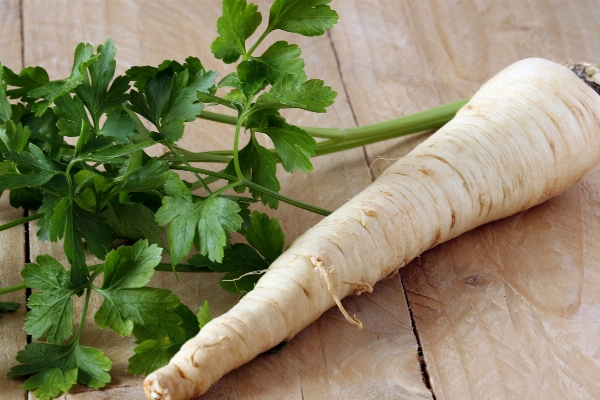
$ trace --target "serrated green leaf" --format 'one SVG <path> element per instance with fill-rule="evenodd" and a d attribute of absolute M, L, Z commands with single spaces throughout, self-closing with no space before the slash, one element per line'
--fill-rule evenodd
<path fill-rule="evenodd" d="M 109 90 L 109 85 L 114 76 L 116 65 L 114 58 L 116 51 L 113 41 L 109 37 L 103 45 L 99 45 L 97 49 L 97 60 L 89 66 L 89 79 L 84 74 L 84 80 L 75 90 L 76 94 L 84 103 L 92 116 L 93 120 L 99 120 L 100 116 L 110 110 L 118 107 L 127 100 L 128 96 L 126 92 L 129 88 L 129 78 L 124 76 L 117 77 L 112 84 Z"/>
<path fill-rule="evenodd" d="M 6 91 L 7 96 L 14 99 L 19 98 L 23 98 L 23 100 L 28 100 L 27 95 L 28 92 L 49 82 L 49 77 L 46 71 L 41 67 L 28 67 L 23 69 L 18 75 L 8 68 L 9 67 L 3 66 L 4 74 L 3 79 L 8 86 L 16 87 L 16 89 L 11 89 Z"/>
<path fill-rule="evenodd" d="M 66 270 L 55 259 L 48 255 L 36 257 L 36 263 L 28 264 L 21 272 L 25 284 L 30 288 L 41 290 L 30 295 L 28 299 L 28 306 L 31 310 L 27 313 L 24 328 L 34 339 L 39 339 L 46 333 L 46 340 L 53 344 L 61 344 L 73 334 L 73 306 L 72 297 L 76 291 L 69 280 Z"/>
<path fill-rule="evenodd" d="M 0 302 L 0 313 L 8 313 L 12 312 L 18 308 L 19 307 L 19 303 L 13 302 Z"/>
<path fill-rule="evenodd" d="M 167 229 L 167 236 L 172 263 L 176 264 L 188 255 L 196 237 L 197 249 L 201 254 L 207 255 L 211 260 L 221 260 L 223 256 L 223 248 L 227 243 L 229 232 L 234 232 L 240 229 L 243 221 L 239 214 L 241 209 L 235 201 L 222 197 L 210 197 L 206 199 L 198 199 L 194 202 L 188 188 L 178 179 L 168 180 L 165 189 L 168 195 L 163 198 L 163 206 L 156 212 L 156 221 L 162 226 L 170 223 Z"/>
<path fill-rule="evenodd" d="M 177 174 L 169 170 L 169 165 L 167 161 L 152 158 L 141 167 L 128 172 L 125 174 L 117 178 L 116 180 L 120 185 L 120 190 L 128 192 L 145 192 L 153 190 L 163 189 L 166 181 Z"/>
<path fill-rule="evenodd" d="M 7 149 L 2 151 L 8 150 L 13 151 L 20 151 L 24 150 L 28 142 L 31 132 L 27 126 L 24 126 L 20 123 L 15 125 L 15 124 L 11 119 L 5 123 L 4 129 L 0 128 L 0 140 Z"/>
<path fill-rule="evenodd" d="M 202 201 L 197 209 L 199 217 L 198 225 L 199 245 L 198 251 L 202 254 L 207 255 L 211 260 L 220 261 L 223 256 L 223 248 L 227 245 L 228 232 L 234 232 L 240 229 L 243 221 L 239 214 L 240 208 L 236 202 L 222 197 L 210 197 Z"/>
<path fill-rule="evenodd" d="M 333 103 L 338 94 L 329 87 L 324 85 L 324 81 L 317 79 L 312 79 L 304 82 L 297 77 L 290 74 L 286 74 L 279 77 L 268 93 L 261 94 L 258 98 L 254 106 L 255 110 L 266 108 L 282 109 L 283 108 L 299 108 L 314 112 L 325 112 L 327 107 Z"/>
<path fill-rule="evenodd" d="M 239 78 L 243 81 L 255 81 L 263 77 L 269 84 L 274 84 L 280 76 L 288 74 L 295 76 L 298 80 L 302 82 L 307 79 L 304 70 L 305 63 L 303 59 L 299 57 L 302 53 L 299 47 L 293 43 L 291 45 L 284 41 L 278 41 L 269 47 L 261 57 L 252 57 L 251 59 L 239 64 L 238 69 Z"/>
<path fill-rule="evenodd" d="M 37 188 L 31 188 L 25 187 L 11 190 L 9 194 L 9 199 L 10 205 L 14 208 L 22 208 L 26 210 L 37 210 L 41 206 L 42 202 L 42 195 L 41 191 Z"/>
<path fill-rule="evenodd" d="M 11 119 L 12 115 L 12 109 L 6 95 L 5 88 L 3 81 L 3 74 L 4 68 L 1 62 L 0 65 L 0 127 L 7 121 Z"/>
<path fill-rule="evenodd" d="M 36 116 L 41 116 L 57 98 L 71 91 L 83 82 L 85 70 L 95 61 L 98 55 L 93 56 L 93 47 L 88 44 L 80 43 L 76 48 L 74 57 L 74 61 L 71 74 L 67 79 L 49 82 L 28 92 L 28 96 L 35 98 L 43 98 L 44 100 L 33 105 L 32 110 Z"/>
<path fill-rule="evenodd" d="M 162 249 L 153 244 L 149 245 L 148 241 L 144 240 L 140 240 L 132 246 L 121 246 L 117 249 L 110 252 L 106 258 L 104 265 L 104 276 L 101 290 L 109 290 L 141 288 L 149 282 L 154 273 L 154 269 L 161 259 Z"/>
<path fill-rule="evenodd" d="M 135 353 L 128 361 L 127 372 L 137 375 L 144 374 L 148 374 L 168 364 L 171 359 L 180 349 L 183 343 L 172 343 L 170 339 L 167 337 L 160 340 L 145 340 L 134 348 Z"/>
<path fill-rule="evenodd" d="M 95 322 L 101 328 L 110 327 L 114 332 L 124 336 L 129 336 L 132 332 L 134 324 L 146 327 L 148 331 L 152 333 L 153 339 L 159 339 L 169 336 L 169 332 L 180 329 L 181 319 L 170 310 L 178 306 L 179 300 L 170 290 L 144 287 L 132 289 L 114 289 L 106 290 L 93 288 L 104 297 L 104 301 L 95 315 Z"/>
<path fill-rule="evenodd" d="M 159 131 L 170 143 L 174 143 L 182 137 L 184 129 L 184 122 L 189 122 L 193 121 L 205 105 L 198 100 L 197 93 L 202 92 L 208 93 L 209 89 L 213 87 L 217 73 L 213 71 L 206 73 L 202 70 L 190 79 L 188 70 L 182 72 L 174 75 L 169 99 L 167 107 L 163 112 L 163 118 L 161 119 Z"/>
<path fill-rule="evenodd" d="M 170 360 L 186 341 L 194 337 L 200 331 L 199 318 L 186 306 L 181 304 L 172 311 L 181 318 L 181 329 L 176 332 L 169 333 L 169 337 L 159 340 L 149 339 L 145 331 L 140 330 L 138 326 L 134 327 L 134 333 L 140 344 L 134 348 L 135 355 L 130 358 L 127 371 L 136 374 L 148 374 L 161 367 L 167 364 Z M 208 309 L 208 303 L 204 302 L 207 309 Z M 208 310 L 208 315 L 210 319 L 210 310 Z"/>
<path fill-rule="evenodd" d="M 120 238 L 133 240 L 146 239 L 151 243 L 162 246 L 162 239 L 160 235 L 163 230 L 156 222 L 154 213 L 151 209 L 140 203 L 132 202 L 121 203 L 109 202 L 105 215 L 114 232 L 116 237 Z"/>
<path fill-rule="evenodd" d="M 67 392 L 71 387 L 77 383 L 78 368 L 71 369 L 49 368 L 38 373 L 26 380 L 23 384 L 23 390 L 34 390 L 33 393 L 37 399 L 44 400 L 56 398 L 62 392 Z"/>
<path fill-rule="evenodd" d="M 56 124 L 61 135 L 71 137 L 75 137 L 81 135 L 82 126 L 84 123 L 91 124 L 89 120 L 82 101 L 76 96 L 72 98 L 70 94 L 66 94 L 55 99 L 55 106 L 52 110 L 60 118 Z"/>
<path fill-rule="evenodd" d="M 82 154 L 79 158 L 83 160 L 87 160 L 105 163 L 113 161 L 119 158 L 130 154 L 155 144 L 153 141 L 143 142 L 134 144 L 126 145 L 121 144 L 105 146 L 103 142 L 98 142 L 98 147 L 102 148 L 94 152 L 89 152 L 91 146 L 87 146 L 84 150 L 87 154 Z"/>
<path fill-rule="evenodd" d="M 269 264 L 282 254 L 285 242 L 285 238 L 280 225 L 276 218 L 271 218 L 266 214 L 254 211 L 251 217 L 251 226 L 246 229 L 244 234 L 249 243 L 263 255 Z"/>
<path fill-rule="evenodd" d="M 300 128 L 289 124 L 280 115 L 278 111 L 271 109 L 264 109 L 253 113 L 249 118 L 245 127 L 261 132 L 266 133 L 273 141 L 275 148 L 285 170 L 293 173 L 297 169 L 304 173 L 314 168 L 310 160 L 316 153 L 316 148 L 317 144 L 314 138 Z"/>
<path fill-rule="evenodd" d="M 113 138 L 114 142 L 118 144 L 123 144 L 128 143 L 134 134 L 135 124 L 134 122 L 127 114 L 120 110 L 113 110 L 108 112 L 106 120 L 103 125 L 101 130 L 98 131 L 98 135 L 107 136 Z"/>
<path fill-rule="evenodd" d="M 100 259 L 104 259 L 106 256 L 112 244 L 112 231 L 106 220 L 103 216 L 82 209 L 74 202 L 72 206 L 75 224 L 80 236 L 86 240 L 87 246 L 91 253 Z"/>
<path fill-rule="evenodd" d="M 50 180 L 54 175 L 54 173 L 48 172 L 39 172 L 32 174 L 4 174 L 0 175 L 0 190 L 10 190 L 25 187 L 37 187 L 41 186 Z"/>
<path fill-rule="evenodd" d="M 222 60 L 226 63 L 232 63 L 238 60 L 240 56 L 246 54 L 245 43 L 246 39 L 255 31 L 262 21 L 262 15 L 257 11 L 258 7 L 251 3 L 247 4 L 245 0 L 223 0 L 222 15 L 217 21 L 217 30 L 220 36 L 211 44 L 211 49 L 215 57 Z"/>
<path fill-rule="evenodd" d="M 217 88 L 222 88 L 226 87 L 233 88 L 237 89 L 241 91 L 242 89 L 242 84 L 237 74 L 238 73 L 232 72 L 221 79 L 221 80 L 217 86 Z"/>
<path fill-rule="evenodd" d="M 277 0 L 271 5 L 269 20 L 269 27 L 271 30 L 280 29 L 288 32 L 297 33 L 306 36 L 318 36 L 323 34 L 327 29 L 331 29 L 338 19 L 338 14 L 327 5 L 332 0 Z"/>
<path fill-rule="evenodd" d="M 201 330 L 206 324 L 212 320 L 212 318 L 210 308 L 208 301 L 205 300 L 202 306 L 199 307 L 199 310 L 197 314 L 197 322 L 199 326 Z"/>
<path fill-rule="evenodd" d="M 173 77 L 170 71 L 164 70 L 157 73 L 155 78 L 149 79 L 146 83 L 142 92 L 138 92 L 133 89 L 130 93 L 130 99 L 131 109 L 142 116 L 147 119 L 156 126 L 159 126 L 159 121 L 164 107 L 168 101 L 171 89 Z"/>
<path fill-rule="evenodd" d="M 59 118 L 50 108 L 42 116 L 37 117 L 32 113 L 27 113 L 21 117 L 22 124 L 31 131 L 31 138 L 33 138 L 44 142 L 43 148 L 46 149 L 51 158 L 57 159 L 61 151 L 61 145 L 64 144 L 64 137 L 59 134 L 59 130 L 56 125 Z"/>
<path fill-rule="evenodd" d="M 34 374 L 25 383 L 26 390 L 41 389 L 42 394 L 57 390 L 63 391 L 69 381 L 73 370 L 77 370 L 77 382 L 81 383 L 96 389 L 104 386 L 110 382 L 110 376 L 107 372 L 112 366 L 111 361 L 98 349 L 82 346 L 75 342 L 63 346 L 37 342 L 26 344 L 25 349 L 18 352 L 16 359 L 21 364 L 11 368 L 8 376 L 20 376 Z M 67 379 L 55 380 L 56 375 L 49 371 L 60 369 Z"/>
<path fill-rule="evenodd" d="M 219 281 L 220 286 L 225 290 L 233 294 L 246 293 L 253 289 L 254 286 L 262 274 L 269 266 L 269 262 L 260 256 L 260 254 L 252 247 L 244 243 L 237 243 L 225 250 L 223 259 L 220 263 L 214 262 L 201 255 L 195 255 L 187 261 L 193 265 L 207 267 L 216 272 L 224 272 L 228 273 Z"/>
<path fill-rule="evenodd" d="M 280 184 L 276 176 L 277 162 L 276 158 L 269 150 L 262 146 L 253 138 L 238 154 L 241 171 L 245 178 L 257 184 L 274 191 L 278 192 L 280 189 Z M 272 208 L 278 208 L 278 200 L 262 193 L 254 189 L 250 189 L 250 192 L 254 198 L 259 199 L 265 204 Z M 225 173 L 232 175 L 236 175 L 232 160 L 225 169 Z"/>
<path fill-rule="evenodd" d="M 11 151 L 4 153 L 5 158 L 12 161 L 16 164 L 22 166 L 35 170 L 54 173 L 59 173 L 60 171 L 43 153 L 35 144 L 29 142 L 28 151 L 19 151 L 15 152 Z"/>

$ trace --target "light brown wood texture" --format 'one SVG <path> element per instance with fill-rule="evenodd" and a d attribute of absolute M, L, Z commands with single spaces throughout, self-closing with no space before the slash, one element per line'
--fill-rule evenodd
<path fill-rule="evenodd" d="M 428 252 L 402 270 L 400 276 L 377 284 L 374 293 L 344 300 L 344 305 L 365 324 L 363 332 L 346 323 L 336 308 L 329 311 L 290 342 L 281 354 L 263 355 L 221 379 L 202 399 L 309 399 L 488 398 L 599 398 L 600 388 L 595 377 L 600 376 L 600 249 L 596 239 L 600 233 L 600 170 L 596 170 L 567 193 L 530 211 L 483 227 Z M 340 13 L 340 22 L 328 35 L 309 39 L 279 32 L 277 37 L 301 45 L 309 77 L 320 77 L 340 94 L 327 114 L 292 112 L 286 114 L 294 123 L 326 127 L 349 127 L 382 121 L 467 97 L 499 70 L 520 58 L 538 56 L 561 62 L 567 59 L 598 61 L 600 46 L 593 38 L 600 15 L 599 2 L 535 1 L 448 1 L 336 0 L 331 4 Z M 219 70 L 221 76 L 232 70 L 213 59 L 209 48 L 216 35 L 215 21 L 221 13 L 219 0 L 174 1 L 4 1 L 0 1 L 0 61 L 18 70 L 23 48 L 24 64 L 45 66 L 53 79 L 69 75 L 74 47 L 81 41 L 100 44 L 110 35 L 116 42 L 118 74 L 133 65 L 156 65 L 165 59 L 183 60 L 187 55 L 199 56 L 206 67 Z M 421 134 L 315 159 L 315 171 L 306 175 L 280 173 L 283 193 L 329 209 L 338 207 L 382 172 L 390 161 L 405 154 L 427 135 Z M 114 361 L 113 382 L 101 392 L 77 386 L 68 399 L 142 399 L 141 378 L 125 373 L 127 359 L 132 355 L 133 341 L 93 325 L 92 314 L 100 299 L 94 299 L 85 329 L 84 343 L 101 348 Z M 208 298 L 215 315 L 226 311 L 237 299 L 219 290 L 214 276 L 182 274 L 179 283 L 169 273 L 160 273 L 152 284 L 172 288 L 192 310 Z M 17 350 L 25 344 L 22 306 L 17 315 L 1 316 L 4 343 L 0 368 L 3 395 L 21 399 L 20 381 L 4 378 Z M 194 150 L 231 148 L 232 128 L 201 120 L 190 125 L 180 145 Z M 25 260 L 25 232 L 21 227 L 1 233 L 2 287 L 19 281 L 18 271 Z M 289 242 L 319 220 L 318 216 L 283 205 L 276 212 Z M 29 239 L 31 257 L 48 252 L 64 262 L 60 244 L 38 243 L 33 222 Z M 8 206 L 5 193 L 0 202 L 0 224 L 23 215 Z M 417 338 L 424 354 L 424 372 L 419 362 Z M 259 8 L 265 13 L 271 1 L 259 1 Z"/>
<path fill-rule="evenodd" d="M 14 359 L 18 351 L 24 347 L 27 342 L 27 337 L 23 327 L 23 321 L 26 309 L 25 304 L 26 297 L 24 291 L 3 295 L 0 301 L 19 302 L 20 306 L 13 312 L 9 314 L 0 314 L 0 382 L 2 396 L 13 399 L 18 399 L 24 397 L 20 382 L 15 380 L 9 380 L 6 375 L 11 366 L 15 364 Z M 21 282 L 20 271 L 25 261 L 25 230 L 22 225 L 5 231 L 0 232 L 0 267 L 2 271 L 0 278 L 0 287 L 15 285 Z M 21 51 L 22 47 L 19 3 L 2 1 L 0 5 L 0 62 L 10 62 L 15 69 L 21 69 Z M 23 210 L 12 209 L 9 204 L 8 191 L 0 195 L 0 225 L 10 222 L 23 216 Z"/>

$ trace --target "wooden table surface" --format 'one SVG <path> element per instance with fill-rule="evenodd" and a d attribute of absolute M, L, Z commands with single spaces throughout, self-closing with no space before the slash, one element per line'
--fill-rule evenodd
<path fill-rule="evenodd" d="M 427 252 L 392 278 L 376 285 L 374 293 L 345 300 L 343 304 L 365 324 L 361 332 L 346 322 L 334 308 L 294 338 L 281 354 L 261 356 L 221 379 L 202 399 L 465 399 L 544 398 L 599 399 L 600 387 L 600 168 L 561 196 L 524 213 L 484 226 Z M 288 117 L 297 124 L 326 127 L 348 127 L 386 120 L 470 96 L 489 78 L 514 61 L 528 57 L 542 57 L 559 62 L 573 59 L 600 62 L 600 43 L 597 39 L 600 2 L 573 0 L 334 0 L 332 6 L 340 13 L 340 22 L 329 34 L 313 39 L 282 33 L 278 38 L 299 44 L 304 51 L 308 76 L 322 78 L 340 94 L 326 115 L 292 111 Z M 156 65 L 165 59 L 181 60 L 190 55 L 198 56 L 207 68 L 219 69 L 221 77 L 229 71 L 210 54 L 210 44 L 216 36 L 215 22 L 220 14 L 220 0 L 99 1 L 0 0 L 0 61 L 14 69 L 41 64 L 54 80 L 69 75 L 74 47 L 81 41 L 97 44 L 112 36 L 117 46 L 117 74 L 134 65 Z M 338 207 L 372 181 L 396 158 L 402 156 L 426 136 L 422 134 L 314 159 L 315 171 L 306 175 L 281 173 L 282 193 L 330 209 Z M 77 386 L 65 399 L 144 399 L 141 380 L 124 372 L 134 342 L 87 323 L 83 342 L 99 347 L 113 360 L 112 383 L 100 392 Z M 64 261 L 58 244 L 38 243 L 34 224 L 0 232 L 1 287 L 20 282 L 19 269 L 38 254 L 49 253 Z M 22 399 L 21 380 L 5 378 L 17 352 L 28 340 L 22 328 L 25 309 L 22 305 L 15 314 L 0 316 L 0 398 Z M 153 284 L 170 286 L 192 310 L 208 298 L 216 315 L 226 311 L 237 299 L 217 289 L 216 277 L 190 275 L 176 282 L 169 273 L 159 273 Z M 199 150 L 232 148 L 232 128 L 200 120 L 188 127 L 181 146 Z M 289 242 L 319 220 L 318 216 L 283 205 L 276 212 Z M 22 217 L 23 211 L 9 208 L 6 192 L 0 200 L 0 224 Z M 7 295 L 6 300 L 25 302 L 24 292 Z M 270 1 L 257 1 L 261 11 L 267 12 Z"/>

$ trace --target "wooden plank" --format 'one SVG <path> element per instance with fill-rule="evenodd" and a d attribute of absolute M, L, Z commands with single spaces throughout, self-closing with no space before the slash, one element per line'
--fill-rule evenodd
<path fill-rule="evenodd" d="M 436 399 L 469 398 L 599 398 L 600 389 L 594 378 L 600 373 L 598 330 L 600 299 L 597 294 L 600 256 L 597 244 L 599 175 L 598 169 L 575 187 L 555 200 L 514 217 L 485 226 L 428 252 L 401 272 L 425 357 L 426 366 Z M 597 61 L 600 45 L 585 38 L 597 28 L 598 2 L 486 1 L 462 1 L 378 2 L 348 1 L 341 14 L 342 21 L 352 21 L 332 31 L 350 98 L 360 124 L 373 123 L 466 97 L 502 68 L 521 58 L 535 56 L 562 62 L 568 59 Z M 375 177 L 382 173 L 389 164 L 376 158 L 394 159 L 407 153 L 420 139 L 409 138 L 368 146 L 367 153 Z"/>
<path fill-rule="evenodd" d="M 263 356 L 225 377 L 204 397 L 217 399 L 226 396 L 249 398 L 321 398 L 333 396 L 348 398 L 364 398 L 376 393 L 382 398 L 432 398 L 422 380 L 415 340 L 402 287 L 398 278 L 378 285 L 376 293 L 346 300 L 346 307 L 364 321 L 367 329 L 359 331 L 342 320 L 338 310 L 331 310 L 318 321 L 296 337 L 281 354 Z M 78 41 L 101 43 L 110 35 L 117 45 L 117 73 L 133 65 L 156 65 L 164 59 L 182 60 L 189 55 L 199 56 L 207 68 L 219 68 L 223 77 L 229 70 L 214 60 L 208 48 L 216 35 L 215 23 L 220 13 L 220 1 L 152 2 L 131 1 L 63 2 L 29 1 L 24 3 L 26 63 L 45 66 L 53 79 L 66 76 L 70 70 L 73 50 Z M 315 172 L 306 175 L 278 173 L 284 194 L 333 210 L 371 182 L 362 148 L 334 156 L 314 159 Z M 327 115 L 291 111 L 285 115 L 298 124 L 318 126 L 353 126 L 354 120 L 344 92 L 330 38 L 326 36 L 309 39 L 296 35 L 278 34 L 278 38 L 301 44 L 309 77 L 321 77 L 341 95 Z M 101 348 L 113 361 L 112 384 L 101 392 L 88 392 L 86 388 L 76 388 L 68 398 L 115 398 L 142 399 L 141 379 L 125 373 L 126 361 L 132 354 L 133 342 L 92 325 L 93 312 L 99 305 L 99 299 L 94 298 L 84 332 L 84 342 Z M 217 277 L 182 275 L 179 283 L 165 272 L 154 279 L 153 284 L 172 288 L 192 310 L 208 298 L 215 315 L 225 312 L 237 299 L 222 292 L 216 284 Z M 202 121 L 191 125 L 181 146 L 192 149 L 231 149 L 232 131 L 230 127 Z M 283 204 L 276 213 L 286 234 L 288 243 L 322 218 Z M 32 231 L 31 254 L 49 253 L 64 261 L 60 245 L 38 243 Z M 258 1 L 260 9 L 267 10 L 267 1 Z M 272 380 L 273 373 L 283 379 Z M 341 3 L 335 7 L 346 7 Z"/>
<path fill-rule="evenodd" d="M 13 399 L 23 398 L 23 392 L 21 388 L 21 381 L 10 379 L 6 375 L 10 368 L 16 364 L 15 357 L 18 351 L 22 349 L 27 342 L 27 337 L 22 328 L 25 314 L 25 291 L 20 291 L 2 296 L 1 301 L 9 301 L 21 303 L 19 307 L 13 314 L 0 314 L 0 387 L 2 387 L 2 396 Z M 0 5 L 0 62 L 15 70 L 21 70 L 21 27 L 19 2 L 13 1 L 2 1 Z M 21 283 L 20 271 L 25 263 L 25 230 L 22 225 L 5 231 L 0 232 L 0 242 L 2 246 L 0 253 L 0 264 L 3 272 L 0 278 L 0 286 L 5 287 Z M 23 216 L 23 209 L 13 209 L 8 202 L 8 192 L 0 195 L 0 225 L 13 221 Z"/>

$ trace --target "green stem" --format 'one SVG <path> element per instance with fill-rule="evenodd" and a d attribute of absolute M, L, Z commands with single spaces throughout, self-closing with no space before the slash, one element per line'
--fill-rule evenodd
<path fill-rule="evenodd" d="M 237 181 L 247 187 L 277 199 L 288 204 L 322 215 L 326 216 L 332 213 L 332 211 L 302 202 L 286 196 L 254 183 L 228 174 L 198 168 L 181 166 L 175 166 L 171 169 L 195 172 L 214 177 L 230 181 Z"/>
<path fill-rule="evenodd" d="M 299 127 L 316 138 L 351 140 L 367 138 L 379 138 L 382 134 L 387 138 L 401 136 L 419 131 L 415 129 L 430 129 L 439 128 L 452 119 L 456 113 L 469 100 L 468 98 L 413 114 L 382 122 L 362 126 L 347 128 L 329 128 Z M 204 119 L 232 125 L 236 125 L 238 121 L 236 117 L 211 112 L 203 110 L 199 116 Z M 211 154 L 227 155 L 227 153 L 217 152 L 207 152 Z M 425 125 L 427 128 L 420 128 Z"/>
<path fill-rule="evenodd" d="M 243 61 L 247 60 L 265 38 L 272 30 L 270 26 L 265 30 L 265 31 L 250 49 L 246 53 L 243 58 Z"/>
<path fill-rule="evenodd" d="M 211 273 L 215 271 L 213 271 L 206 267 L 193 266 L 189 264 L 177 264 L 175 267 L 177 272 L 209 273 Z M 0 288 L 0 295 L 2 295 L 26 289 L 27 285 L 23 283 L 18 284 L 2 288 Z M 167 272 L 172 272 L 172 267 L 170 263 L 159 263 L 155 268 L 156 271 Z M 104 266 L 103 262 L 102 264 L 93 265 L 89 267 L 90 272 L 95 271 Z M 92 280 L 90 278 L 90 283 Z"/>
<path fill-rule="evenodd" d="M 237 120 L 234 137 L 233 150 L 233 154 L 234 166 L 237 176 L 240 180 L 244 180 L 244 176 L 241 171 L 239 160 L 239 137 L 241 129 L 242 123 L 242 114 L 240 113 Z"/>
<path fill-rule="evenodd" d="M 173 147 L 170 143 L 165 143 L 170 150 L 173 155 L 181 162 L 187 166 L 191 168 L 191 166 L 188 161 L 183 158 Z M 211 194 L 212 192 L 202 178 L 196 173 L 194 173 L 195 176 L 202 186 L 207 192 L 207 193 Z"/>
<path fill-rule="evenodd" d="M 214 197 L 221 193 L 226 191 L 226 190 L 234 188 L 238 186 L 243 185 L 243 182 L 241 181 L 236 181 L 225 186 L 212 193 L 209 197 Z"/>
<path fill-rule="evenodd" d="M 29 217 L 24 217 L 0 226 L 0 231 L 2 231 L 21 225 L 26 223 L 32 221 L 42 218 L 44 215 L 44 213 L 38 213 L 38 214 L 27 216 Z"/>
<path fill-rule="evenodd" d="M 80 322 L 77 332 L 73 340 L 73 342 L 78 342 L 80 338 L 83 331 L 83 326 L 84 326 L 88 308 L 89 304 L 89 302 L 92 290 L 91 289 L 91 284 L 93 281 L 93 279 L 90 279 L 88 288 L 86 289 L 86 293 L 84 305 Z"/>
<path fill-rule="evenodd" d="M 2 288 L 0 288 L 0 295 L 2 295 L 6 294 L 25 289 L 27 288 L 27 285 L 25 283 L 21 283 L 21 284 L 14 285 Z"/>

